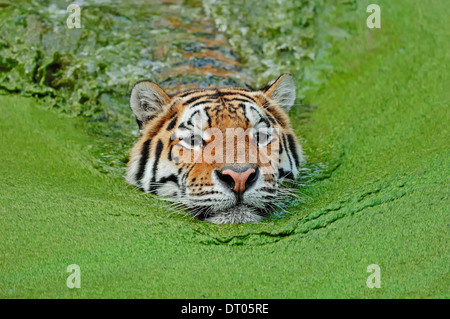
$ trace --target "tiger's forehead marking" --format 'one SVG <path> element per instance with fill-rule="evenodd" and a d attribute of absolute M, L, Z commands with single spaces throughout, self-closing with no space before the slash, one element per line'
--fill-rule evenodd
<path fill-rule="evenodd" d="M 258 125 L 262 122 L 265 126 L 270 126 L 269 122 L 258 104 L 259 100 L 250 94 L 252 93 L 243 89 L 232 90 L 211 89 L 207 90 L 198 90 L 188 94 L 186 93 L 176 97 L 181 100 L 183 107 L 180 124 L 179 128 L 203 130 L 207 128 L 215 128 L 225 129 L 229 127 L 241 127 L 245 128 Z"/>

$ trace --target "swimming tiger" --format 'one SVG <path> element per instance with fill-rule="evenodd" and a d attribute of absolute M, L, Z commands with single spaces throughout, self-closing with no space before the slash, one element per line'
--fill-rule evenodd
<path fill-rule="evenodd" d="M 138 81 L 131 90 L 130 105 L 139 127 L 140 137 L 130 153 L 126 177 L 127 182 L 149 193 L 155 193 L 179 204 L 201 220 L 218 224 L 226 224 L 256 222 L 269 215 L 280 196 L 280 183 L 286 179 L 296 179 L 299 175 L 299 168 L 305 162 L 302 149 L 292 129 L 287 113 L 294 103 L 296 97 L 294 80 L 290 74 L 285 73 L 262 89 L 254 90 L 238 87 L 201 88 L 191 89 L 170 95 L 152 81 Z"/>

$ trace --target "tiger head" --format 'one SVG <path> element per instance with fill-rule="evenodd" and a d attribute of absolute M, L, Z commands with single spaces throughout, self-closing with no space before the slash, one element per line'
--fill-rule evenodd
<path fill-rule="evenodd" d="M 256 222 L 271 212 L 275 204 L 280 198 L 280 183 L 285 179 L 295 179 L 298 175 L 300 166 L 303 162 L 302 150 L 292 130 L 287 113 L 295 102 L 295 85 L 291 74 L 283 74 L 277 80 L 258 91 L 237 87 L 194 89 L 181 92 L 170 96 L 154 82 L 144 81 L 136 83 L 131 92 L 130 105 L 136 117 L 141 135 L 130 153 L 126 181 L 146 192 L 155 193 L 177 203 L 188 210 L 199 219 L 219 224 Z"/>

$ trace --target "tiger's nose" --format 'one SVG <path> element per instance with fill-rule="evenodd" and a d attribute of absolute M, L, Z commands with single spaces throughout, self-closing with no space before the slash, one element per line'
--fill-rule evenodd
<path fill-rule="evenodd" d="M 238 194 L 242 193 L 255 183 L 258 177 L 259 171 L 258 167 L 247 167 L 225 167 L 220 171 L 216 171 L 217 176 L 224 185 Z"/>

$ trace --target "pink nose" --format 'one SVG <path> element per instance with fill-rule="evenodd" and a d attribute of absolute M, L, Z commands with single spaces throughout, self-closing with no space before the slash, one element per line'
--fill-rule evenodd
<path fill-rule="evenodd" d="M 243 172 L 238 172 L 231 169 L 225 169 L 220 173 L 224 176 L 229 176 L 234 182 L 234 187 L 230 185 L 232 189 L 236 192 L 241 192 L 241 193 L 245 191 L 247 186 L 249 186 L 247 182 L 253 182 L 256 178 L 256 173 L 255 169 L 251 168 L 250 168 Z M 250 179 L 248 178 L 252 175 Z"/>

